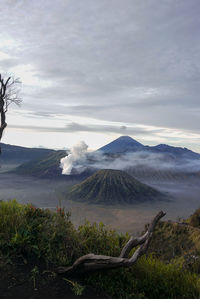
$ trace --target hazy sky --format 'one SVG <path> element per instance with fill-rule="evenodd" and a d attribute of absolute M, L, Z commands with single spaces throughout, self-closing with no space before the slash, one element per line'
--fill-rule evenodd
<path fill-rule="evenodd" d="M 23 100 L 21 108 L 11 107 L 7 119 L 9 125 L 4 135 L 3 142 L 32 146 L 46 146 L 56 148 L 68 147 L 83 139 L 92 148 L 96 148 L 121 135 L 129 135 L 145 144 L 166 143 L 179 146 L 185 146 L 200 152 L 200 17 L 200 0 L 41 0 L 37 1 L 25 0 L 1 0 L 0 19 L 0 71 L 21 78 L 22 84 L 21 96 Z"/>

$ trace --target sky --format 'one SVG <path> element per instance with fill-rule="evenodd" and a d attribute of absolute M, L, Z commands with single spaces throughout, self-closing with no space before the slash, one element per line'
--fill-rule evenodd
<path fill-rule="evenodd" d="M 83 139 L 88 144 L 90 149 L 95 149 L 122 135 L 129 135 L 143 144 L 154 145 L 161 143 L 185 147 L 200 152 L 200 36 L 200 0 L 194 0 L 83 0 L 42 0 L 38 1 L 22 0 L 1 0 L 0 19 L 0 72 L 6 76 L 11 75 L 22 80 L 20 95 L 23 101 L 20 107 L 12 105 L 7 114 L 8 125 L 1 142 L 32 147 L 67 148 Z"/>

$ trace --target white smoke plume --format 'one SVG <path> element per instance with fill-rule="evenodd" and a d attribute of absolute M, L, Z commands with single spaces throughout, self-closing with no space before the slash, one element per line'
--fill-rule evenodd
<path fill-rule="evenodd" d="M 60 160 L 60 166 L 62 169 L 62 174 L 66 175 L 70 175 L 72 170 L 74 167 L 79 169 L 79 171 L 77 172 L 81 172 L 85 169 L 81 166 L 85 164 L 87 149 L 88 149 L 88 145 L 83 141 L 82 141 L 80 142 L 74 146 L 72 148 L 70 151 L 69 155 L 68 155 Z"/>

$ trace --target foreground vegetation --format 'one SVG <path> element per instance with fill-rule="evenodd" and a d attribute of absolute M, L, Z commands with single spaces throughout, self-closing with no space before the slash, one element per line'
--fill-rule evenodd
<path fill-rule="evenodd" d="M 128 235 L 121 235 L 112 230 L 107 229 L 101 222 L 99 225 L 87 222 L 76 230 L 71 222 L 69 213 L 66 213 L 63 208 L 58 207 L 56 212 L 40 209 L 30 205 L 22 205 L 13 200 L 9 202 L 0 202 L 0 258 L 1 272 L 6 271 L 8 263 L 14 268 L 19 262 L 25 266 L 30 265 L 30 269 L 28 275 L 34 290 L 43 278 L 44 273 L 51 273 L 51 281 L 58 279 L 58 277 L 55 270 L 57 266 L 65 266 L 70 265 L 79 257 L 85 254 L 90 253 L 118 256 L 123 246 L 129 237 Z M 156 232 L 157 240 L 154 239 L 151 250 L 152 254 L 147 257 L 141 257 L 132 268 L 121 269 L 101 272 L 78 278 L 79 285 L 74 278 L 59 276 L 59 280 L 64 280 L 71 285 L 77 295 L 85 292 L 80 285 L 89 285 L 94 286 L 98 293 L 102 290 L 112 298 L 199 298 L 200 290 L 200 281 L 198 271 L 190 271 L 187 269 L 183 270 L 183 265 L 177 259 L 171 259 L 171 263 L 167 263 L 157 258 L 153 257 L 153 246 L 159 242 L 159 235 L 161 235 L 161 225 Z"/>

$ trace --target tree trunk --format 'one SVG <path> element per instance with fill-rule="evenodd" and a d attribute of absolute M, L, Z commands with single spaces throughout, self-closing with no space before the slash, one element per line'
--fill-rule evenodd
<path fill-rule="evenodd" d="M 1 152 L 1 141 L 4 129 L 5 129 L 7 125 L 6 120 L 7 104 L 8 99 L 7 98 L 7 92 L 8 84 L 11 78 L 10 76 L 5 82 L 0 73 L 0 112 L 1 118 L 0 135 L 0 154 Z"/>
<path fill-rule="evenodd" d="M 0 142 L 3 134 L 3 132 L 7 125 L 6 123 L 6 119 L 4 111 L 1 111 L 1 120 L 0 135 Z"/>

